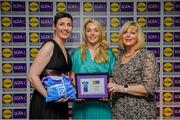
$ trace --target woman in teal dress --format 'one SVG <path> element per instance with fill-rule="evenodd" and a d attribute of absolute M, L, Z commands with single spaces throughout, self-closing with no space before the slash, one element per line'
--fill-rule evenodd
<path fill-rule="evenodd" d="M 74 77 L 76 73 L 109 73 L 109 76 L 111 76 L 115 61 L 115 57 L 113 53 L 109 48 L 108 43 L 105 37 L 105 33 L 103 28 L 101 24 L 97 21 L 96 20 L 88 18 L 84 20 L 84 26 L 83 31 L 82 40 L 81 44 L 79 48 L 75 49 L 71 56 L 73 65 L 72 68 L 72 78 L 76 78 Z M 111 103 L 109 101 L 105 101 L 98 99 L 97 100 L 93 100 L 89 101 L 84 100 L 73 102 L 73 110 L 72 108 L 73 119 L 112 119 L 111 107 Z"/>

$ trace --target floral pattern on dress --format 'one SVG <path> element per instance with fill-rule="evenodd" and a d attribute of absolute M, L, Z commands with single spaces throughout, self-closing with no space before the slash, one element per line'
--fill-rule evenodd
<path fill-rule="evenodd" d="M 125 85 L 131 85 L 142 84 L 148 92 L 149 93 L 145 96 L 135 96 L 127 94 L 119 93 L 114 93 L 112 97 L 113 98 L 112 105 L 113 119 L 155 119 L 156 117 L 156 108 L 155 93 L 157 89 L 159 77 L 159 71 L 156 59 L 153 53 L 145 49 L 141 49 L 141 50 L 137 52 L 135 56 L 134 56 L 125 64 L 121 64 L 122 55 L 120 55 L 117 59 L 115 67 L 113 73 L 113 81 L 118 84 Z"/>

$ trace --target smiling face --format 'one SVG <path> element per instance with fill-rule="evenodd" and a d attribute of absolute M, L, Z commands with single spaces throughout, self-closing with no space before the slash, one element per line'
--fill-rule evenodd
<path fill-rule="evenodd" d="M 97 25 L 96 25 L 92 23 L 88 23 L 86 26 L 85 32 L 87 40 L 89 45 L 95 45 L 99 43 L 101 33 L 100 30 Z"/>
<path fill-rule="evenodd" d="M 71 19 L 67 17 L 62 17 L 64 18 L 61 18 L 58 20 L 56 26 L 55 24 L 55 29 L 56 33 L 55 33 L 58 38 L 63 41 L 69 37 L 71 35 L 73 26 L 72 24 L 73 24 Z"/>
<path fill-rule="evenodd" d="M 137 35 L 138 37 L 137 28 L 135 26 L 131 26 L 125 31 L 124 32 L 122 36 L 122 42 L 125 48 L 135 47 L 137 42 Z"/>

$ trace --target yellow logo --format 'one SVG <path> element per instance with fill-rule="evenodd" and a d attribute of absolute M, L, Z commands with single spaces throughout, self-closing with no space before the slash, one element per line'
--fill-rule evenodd
<path fill-rule="evenodd" d="M 4 111 L 3 109 L 2 115 L 3 113 L 3 118 L 8 119 L 10 119 L 12 116 L 12 111 L 9 109 L 5 109 Z"/>
<path fill-rule="evenodd" d="M 12 72 L 12 65 L 8 63 L 4 64 L 2 68 L 4 69 L 2 70 L 6 73 L 8 73 Z"/>
<path fill-rule="evenodd" d="M 35 12 L 38 11 L 39 7 L 39 4 L 36 2 L 30 2 L 29 5 L 29 9 L 31 12 Z"/>
<path fill-rule="evenodd" d="M 3 3 L 2 1 L 1 7 L 2 11 L 10 11 L 11 7 L 11 6 L 10 2 L 6 1 L 4 1 Z"/>
<path fill-rule="evenodd" d="M 112 18 L 111 19 L 111 26 L 114 27 L 118 27 L 120 22 L 119 19 L 120 18 L 114 17 Z"/>
<path fill-rule="evenodd" d="M 93 3 L 89 2 L 84 3 L 84 6 L 83 7 L 85 12 L 89 12 L 93 10 Z"/>
<path fill-rule="evenodd" d="M 57 11 L 65 12 L 64 11 L 66 10 L 66 6 L 65 3 L 61 2 L 58 2 L 56 6 Z"/>
<path fill-rule="evenodd" d="M 119 41 L 119 37 L 118 33 L 113 33 L 112 32 L 111 37 L 112 42 L 118 42 Z"/>
<path fill-rule="evenodd" d="M 30 49 L 30 55 L 33 59 L 34 58 L 36 57 L 39 50 L 40 49 L 35 48 L 31 48 L 33 49 Z"/>
<path fill-rule="evenodd" d="M 167 57 L 171 57 L 173 55 L 173 51 L 172 48 L 168 47 L 167 47 L 165 48 L 164 49 L 164 55 Z"/>
<path fill-rule="evenodd" d="M 173 113 L 172 108 L 168 107 L 164 107 L 166 108 L 163 108 L 163 115 L 166 117 L 171 117 Z"/>
<path fill-rule="evenodd" d="M 141 27 L 144 27 L 146 24 L 146 18 L 142 17 L 140 17 L 140 19 L 139 17 L 137 21 Z"/>
<path fill-rule="evenodd" d="M 168 27 L 173 25 L 173 18 L 171 17 L 166 17 L 164 20 L 164 25 Z"/>
<path fill-rule="evenodd" d="M 29 23 L 31 27 L 37 27 L 39 25 L 39 21 L 37 17 L 33 17 L 31 18 L 30 19 L 30 23 Z"/>
<path fill-rule="evenodd" d="M 172 97 L 172 93 L 168 92 L 167 92 L 163 94 L 163 98 L 165 102 L 170 102 L 171 101 L 173 96 Z"/>
<path fill-rule="evenodd" d="M 11 38 L 11 34 L 6 32 L 7 33 L 3 33 L 2 36 L 2 38 L 3 42 L 7 42 L 6 43 L 11 41 L 12 37 Z"/>
<path fill-rule="evenodd" d="M 169 42 L 173 40 L 173 34 L 170 32 L 166 32 L 164 35 L 164 40 L 167 42 Z"/>
<path fill-rule="evenodd" d="M 30 36 L 30 41 L 34 43 L 38 41 L 39 39 L 39 34 L 37 33 L 31 33 Z"/>
<path fill-rule="evenodd" d="M 1 19 L 3 20 L 1 21 L 3 26 L 5 27 L 9 27 L 11 24 L 11 19 L 9 17 L 5 17 Z"/>
<path fill-rule="evenodd" d="M 6 88 L 11 88 L 12 86 L 12 80 L 8 78 L 7 78 L 3 80 L 3 87 Z"/>
<path fill-rule="evenodd" d="M 12 49 L 8 48 L 4 48 L 2 51 L 2 53 L 3 57 L 8 58 L 12 56 Z"/>
<path fill-rule="evenodd" d="M 167 61 L 164 65 L 164 71 L 169 72 L 171 72 L 173 68 L 173 67 L 172 63 L 168 62 Z"/>
<path fill-rule="evenodd" d="M 117 48 L 112 48 L 112 52 L 113 52 L 115 56 L 118 56 L 119 52 L 119 49 Z"/>
<path fill-rule="evenodd" d="M 10 94 L 4 94 L 2 98 L 3 99 L 3 103 L 11 103 L 12 101 L 12 95 Z"/>
<path fill-rule="evenodd" d="M 165 2 L 164 6 L 164 10 L 167 11 L 172 11 L 174 6 L 172 2 Z"/>
<path fill-rule="evenodd" d="M 111 9 L 110 7 L 111 11 L 116 12 L 120 11 L 119 10 L 119 3 L 118 2 L 115 2 L 111 3 Z"/>
<path fill-rule="evenodd" d="M 137 10 L 141 12 L 146 11 L 146 3 L 144 2 L 139 2 L 137 5 Z"/>
<path fill-rule="evenodd" d="M 172 79 L 168 77 L 167 77 L 162 81 L 165 83 L 163 83 L 165 87 L 169 87 L 172 86 Z"/>

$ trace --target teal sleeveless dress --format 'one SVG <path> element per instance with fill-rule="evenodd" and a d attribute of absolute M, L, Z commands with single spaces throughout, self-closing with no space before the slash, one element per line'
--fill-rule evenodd
<path fill-rule="evenodd" d="M 72 71 L 75 73 L 109 73 L 110 77 L 112 75 L 112 71 L 114 67 L 115 61 L 115 57 L 113 53 L 109 48 L 108 51 L 108 63 L 98 64 L 93 60 L 92 60 L 89 49 L 87 49 L 86 54 L 86 58 L 84 62 L 82 61 L 81 56 L 81 50 L 82 49 L 78 48 L 71 54 L 72 62 Z M 111 103 L 106 101 L 94 100 L 90 100 L 92 101 L 88 101 L 74 102 L 73 103 L 72 113 L 73 119 L 112 119 L 111 107 Z"/>

